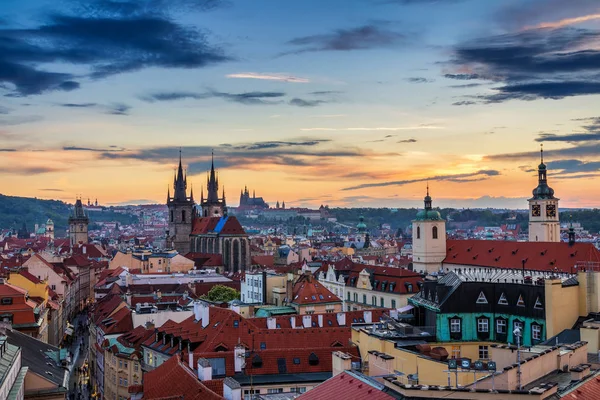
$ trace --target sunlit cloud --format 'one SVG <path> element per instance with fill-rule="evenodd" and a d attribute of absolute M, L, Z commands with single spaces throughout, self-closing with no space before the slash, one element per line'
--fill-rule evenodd
<path fill-rule="evenodd" d="M 571 25 L 582 23 L 586 22 L 600 19 L 600 13 L 593 14 L 572 18 L 568 18 L 553 22 L 544 22 L 537 25 L 531 26 L 526 26 L 523 30 L 540 29 L 556 29 Z"/>
<path fill-rule="evenodd" d="M 335 128 L 318 127 L 310 128 L 301 128 L 301 131 L 393 131 L 416 130 L 433 130 L 444 129 L 444 127 L 435 126 L 431 125 L 418 125 L 420 126 L 396 127 L 357 127 Z"/>
<path fill-rule="evenodd" d="M 307 83 L 311 81 L 306 78 L 290 75 L 282 73 L 267 73 L 245 72 L 240 73 L 230 74 L 226 75 L 227 78 L 248 79 L 268 80 L 295 83 Z"/>

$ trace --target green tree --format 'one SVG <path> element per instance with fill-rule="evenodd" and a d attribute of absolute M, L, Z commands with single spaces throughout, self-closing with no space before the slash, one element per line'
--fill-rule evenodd
<path fill-rule="evenodd" d="M 214 285 L 210 290 L 207 295 L 202 296 L 201 298 L 210 301 L 219 303 L 232 301 L 240 298 L 240 292 L 232 288 L 222 285 Z"/>

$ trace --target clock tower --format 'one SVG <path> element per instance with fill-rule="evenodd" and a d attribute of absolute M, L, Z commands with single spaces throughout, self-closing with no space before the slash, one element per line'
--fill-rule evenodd
<path fill-rule="evenodd" d="M 543 161 L 543 147 L 541 150 L 541 162 L 538 168 L 538 185 L 533 191 L 533 197 L 528 200 L 529 204 L 529 242 L 560 242 L 560 228 L 558 204 L 559 199 L 554 196 L 554 190 L 547 185 L 547 168 Z"/>

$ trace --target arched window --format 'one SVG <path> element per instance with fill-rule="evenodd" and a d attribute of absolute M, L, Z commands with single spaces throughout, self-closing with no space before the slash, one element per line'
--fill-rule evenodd
<path fill-rule="evenodd" d="M 433 239 L 437 239 L 438 237 L 438 229 L 435 225 L 432 229 L 432 235 Z"/>
<path fill-rule="evenodd" d="M 182 222 L 186 223 L 184 222 L 186 222 L 186 211 L 184 210 L 182 210 Z"/>
<path fill-rule="evenodd" d="M 417 229 L 416 234 L 417 239 L 420 239 L 420 228 L 418 225 Z"/>

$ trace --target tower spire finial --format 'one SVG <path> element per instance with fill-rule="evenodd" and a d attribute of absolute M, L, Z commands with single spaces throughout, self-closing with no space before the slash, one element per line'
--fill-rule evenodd
<path fill-rule="evenodd" d="M 427 179 L 426 190 L 426 195 L 429 196 L 429 186 L 428 181 Z"/>
<path fill-rule="evenodd" d="M 543 142 L 542 144 L 541 142 L 540 147 L 541 162 L 543 165 Z"/>

